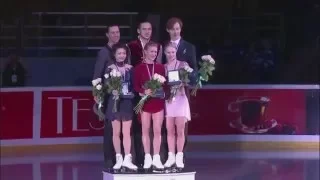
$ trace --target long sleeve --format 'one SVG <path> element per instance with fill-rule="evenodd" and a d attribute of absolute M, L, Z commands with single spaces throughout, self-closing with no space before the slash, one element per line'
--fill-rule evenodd
<path fill-rule="evenodd" d="M 190 61 L 189 66 L 190 64 L 190 67 L 194 69 L 196 71 L 198 71 L 198 68 L 196 56 L 196 49 L 194 45 L 190 44 L 191 46 Z"/>
<path fill-rule="evenodd" d="M 139 67 L 141 66 L 136 66 L 138 67 L 134 68 L 133 73 L 133 87 L 135 91 L 136 92 L 140 93 L 144 93 L 144 89 L 142 87 L 142 80 L 140 75 L 141 71 Z"/>
<path fill-rule="evenodd" d="M 102 49 L 98 52 L 97 59 L 95 64 L 94 71 L 93 79 L 101 78 L 105 72 L 105 68 L 106 68 L 108 64 L 108 60 L 110 59 L 110 52 L 106 49 L 104 48 Z"/>

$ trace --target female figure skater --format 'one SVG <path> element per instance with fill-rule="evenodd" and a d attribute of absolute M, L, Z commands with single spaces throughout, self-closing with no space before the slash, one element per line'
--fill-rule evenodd
<path fill-rule="evenodd" d="M 166 122 L 167 134 L 168 150 L 169 150 L 168 154 L 168 158 L 164 166 L 167 168 L 169 168 L 175 165 L 180 169 L 184 168 L 183 155 L 184 157 L 183 151 L 185 140 L 185 126 L 186 122 L 190 120 L 191 116 L 189 102 L 185 92 L 185 88 L 186 84 L 182 83 L 181 84 L 173 101 L 166 100 Z M 188 66 L 187 62 L 177 60 L 176 54 L 178 49 L 170 42 L 165 48 L 165 54 L 167 61 L 165 65 L 166 72 L 174 70 L 178 70 L 187 66 Z M 176 140 L 176 133 L 177 135 L 177 143 Z M 177 147 L 177 154 L 176 151 L 176 145 Z"/>
<path fill-rule="evenodd" d="M 113 138 L 113 144 L 116 154 L 116 163 L 113 167 L 114 170 L 118 170 L 122 167 L 128 170 L 133 170 L 133 171 L 137 170 L 137 166 L 132 163 L 131 146 L 131 131 L 130 133 L 132 123 L 133 111 L 132 112 L 133 106 L 132 99 L 125 99 L 120 96 L 120 100 L 118 102 L 118 109 L 116 113 L 112 111 L 114 103 L 112 96 L 109 96 L 107 110 L 107 119 L 112 121 Z M 126 85 L 128 87 L 128 91 L 131 92 L 133 88 L 132 87 L 132 70 L 130 65 L 126 64 L 127 58 L 127 53 L 128 51 L 126 45 L 122 44 L 116 44 L 112 47 L 112 51 L 114 56 L 115 62 L 108 67 L 108 71 L 115 69 L 121 72 L 121 74 L 123 85 Z M 121 150 L 121 142 L 120 138 L 121 128 L 122 123 L 123 144 L 125 156 L 123 160 Z M 120 95 L 121 92 L 114 90 L 111 95 Z"/>
<path fill-rule="evenodd" d="M 145 103 L 142 109 L 141 115 L 142 131 L 142 139 L 145 155 L 143 169 L 150 169 L 152 165 L 156 170 L 163 170 L 164 168 L 159 155 L 161 143 L 161 130 L 164 117 L 165 100 L 160 98 L 150 97 Z M 146 95 L 151 95 L 153 92 L 149 89 L 144 89 L 143 87 L 146 82 L 152 79 L 153 75 L 156 73 L 165 77 L 165 70 L 163 65 L 154 62 L 157 56 L 158 44 L 152 42 L 148 42 L 144 48 L 144 58 L 142 62 L 134 68 L 134 88 L 141 96 Z M 153 157 L 151 157 L 150 150 L 150 140 L 149 133 L 150 129 L 151 119 L 152 119 L 154 137 L 153 140 Z"/>

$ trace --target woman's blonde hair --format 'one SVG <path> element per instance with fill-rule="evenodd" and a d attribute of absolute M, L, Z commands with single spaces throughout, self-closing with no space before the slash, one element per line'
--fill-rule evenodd
<path fill-rule="evenodd" d="M 165 50 L 169 47 L 172 47 L 176 49 L 177 51 L 177 49 L 176 45 L 170 42 L 168 43 L 164 46 L 164 50 Z"/>

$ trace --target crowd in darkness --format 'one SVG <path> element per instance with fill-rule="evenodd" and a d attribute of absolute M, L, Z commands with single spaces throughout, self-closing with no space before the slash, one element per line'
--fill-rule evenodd
<path fill-rule="evenodd" d="M 201 55 L 208 54 L 212 55 L 216 60 L 216 69 L 208 84 L 268 84 L 291 83 L 318 83 L 319 77 L 319 68 L 318 68 L 320 56 L 319 49 L 314 49 L 312 46 L 304 47 L 307 42 L 303 42 L 311 40 L 309 44 L 314 44 L 313 40 L 319 37 L 319 24 L 312 21 L 315 17 L 319 16 L 319 5 L 314 7 L 314 13 L 306 18 L 311 21 L 302 27 L 298 33 L 295 23 L 286 29 L 292 29 L 292 35 L 288 35 L 287 46 L 293 46 L 289 50 L 289 55 L 285 55 L 283 50 L 279 46 L 279 41 L 265 37 L 258 37 L 252 40 L 246 40 L 246 42 L 238 44 L 231 36 L 224 36 L 222 43 L 218 45 L 214 44 L 210 44 L 203 46 L 190 36 L 185 36 L 187 40 L 195 44 L 197 51 L 198 59 L 200 59 Z M 2 86 L 25 86 L 27 79 L 26 70 L 20 61 L 19 53 L 8 57 L 6 63 L 3 67 L 2 72 Z M 291 82 L 281 79 L 285 71 L 292 71 L 286 76 L 291 76 Z M 304 41 L 297 39 L 298 35 Z"/>
<path fill-rule="evenodd" d="M 257 84 L 264 83 L 275 83 L 275 73 L 279 56 L 277 53 L 279 52 L 279 48 L 269 39 L 265 38 L 258 39 L 249 43 L 246 45 L 238 45 L 233 43 L 232 39 L 226 38 L 223 45 L 200 50 L 203 54 L 207 53 L 212 55 L 217 61 L 217 68 L 212 78 L 210 83 L 253 83 Z"/>
<path fill-rule="evenodd" d="M 266 39 L 260 39 L 249 44 L 248 47 L 243 46 L 241 47 L 237 47 L 233 45 L 231 40 L 226 39 L 224 45 L 220 47 L 211 47 L 207 49 L 199 49 L 198 47 L 199 56 L 203 54 L 211 54 L 216 60 L 216 69 L 213 76 L 208 83 L 211 84 L 235 84 L 242 83 L 240 84 L 253 83 L 257 84 L 264 83 L 272 83 L 276 82 L 276 78 L 275 73 L 277 62 L 279 58 L 277 54 L 278 49 L 273 47 L 270 40 Z M 26 79 L 26 71 L 21 62 L 19 57 L 15 55 L 8 56 L 8 62 L 5 67 L 3 73 L 3 86 L 24 86 Z"/>

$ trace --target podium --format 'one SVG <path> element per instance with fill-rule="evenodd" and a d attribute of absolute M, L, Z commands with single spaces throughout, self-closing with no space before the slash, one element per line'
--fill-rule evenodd
<path fill-rule="evenodd" d="M 122 174 L 118 174 L 106 172 L 103 171 L 103 180 L 195 180 L 195 176 L 196 172 L 188 172 L 170 173 L 138 173 Z"/>

